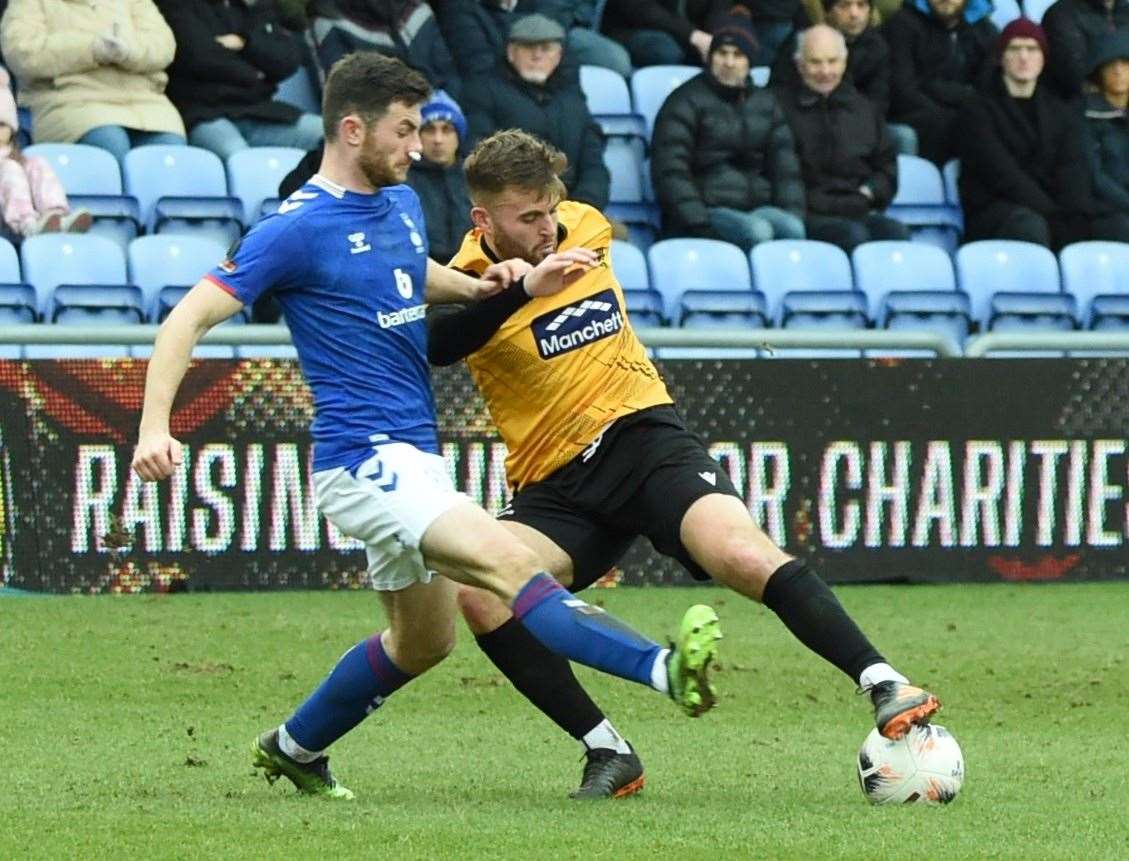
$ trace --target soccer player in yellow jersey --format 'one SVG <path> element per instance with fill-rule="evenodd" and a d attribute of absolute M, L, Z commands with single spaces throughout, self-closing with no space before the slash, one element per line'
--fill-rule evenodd
<path fill-rule="evenodd" d="M 487 300 L 459 308 L 434 311 L 429 318 L 429 360 L 442 366 L 464 358 L 508 449 L 507 474 L 515 496 L 499 518 L 535 551 L 556 578 L 574 592 L 588 586 L 615 565 L 636 538 L 644 535 L 658 551 L 679 560 L 696 579 L 711 579 L 771 608 L 801 642 L 843 671 L 873 698 L 877 727 L 891 739 L 905 734 L 912 723 L 925 723 L 940 706 L 936 697 L 912 684 L 885 662 L 816 573 L 774 544 L 754 522 L 744 502 L 698 436 L 686 429 L 660 376 L 629 324 L 621 288 L 610 267 L 611 227 L 604 216 L 591 206 L 565 200 L 560 174 L 566 167 L 564 155 L 531 134 L 509 129 L 481 141 L 465 162 L 474 225 L 450 265 L 476 275 L 500 259 L 520 258 L 532 266 L 559 251 L 587 247 L 603 262 L 553 296 L 530 298 L 520 281 Z M 526 697 L 585 746 L 587 759 L 582 784 L 572 797 L 624 796 L 642 788 L 643 768 L 637 756 L 579 685 L 567 661 L 548 652 L 519 625 L 503 602 L 482 589 L 462 588 L 459 605 L 482 650 Z"/>

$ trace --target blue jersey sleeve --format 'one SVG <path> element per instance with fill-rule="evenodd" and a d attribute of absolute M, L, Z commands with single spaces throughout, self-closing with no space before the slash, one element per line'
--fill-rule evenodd
<path fill-rule="evenodd" d="M 284 290 L 294 282 L 303 265 L 304 250 L 298 233 L 293 230 L 298 220 L 276 214 L 262 220 L 232 246 L 222 262 L 205 276 L 246 305 L 250 305 L 260 296 L 270 291 Z"/>

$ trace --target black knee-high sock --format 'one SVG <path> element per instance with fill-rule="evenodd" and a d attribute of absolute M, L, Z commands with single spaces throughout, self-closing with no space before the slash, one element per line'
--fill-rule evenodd
<path fill-rule="evenodd" d="M 768 580 L 763 595 L 763 603 L 776 613 L 790 631 L 805 645 L 844 672 L 857 684 L 860 674 L 867 666 L 885 661 L 850 617 L 826 584 L 801 561 L 793 560 L 782 566 Z"/>
<path fill-rule="evenodd" d="M 476 637 L 479 647 L 521 694 L 571 736 L 579 741 L 606 718 L 577 680 L 568 660 L 549 651 L 514 617 L 493 631 Z"/>

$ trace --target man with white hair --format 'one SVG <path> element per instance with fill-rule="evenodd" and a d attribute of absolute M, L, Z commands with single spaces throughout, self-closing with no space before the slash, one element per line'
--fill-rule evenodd
<path fill-rule="evenodd" d="M 800 79 L 797 84 L 777 90 L 780 103 L 792 129 L 807 196 L 806 237 L 830 242 L 849 252 L 863 241 L 910 238 L 906 226 L 882 214 L 897 190 L 896 153 L 887 133 L 885 120 L 845 76 L 848 52 L 843 33 L 827 25 L 817 25 L 798 35 L 795 60 Z"/>

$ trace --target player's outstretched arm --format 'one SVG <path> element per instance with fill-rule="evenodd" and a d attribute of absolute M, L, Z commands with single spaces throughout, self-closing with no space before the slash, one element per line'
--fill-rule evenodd
<path fill-rule="evenodd" d="M 427 303 L 432 304 L 475 302 L 487 298 L 507 287 L 523 274 L 517 267 L 508 265 L 510 261 L 490 267 L 482 278 L 476 278 L 428 259 L 427 266 L 424 298 Z"/>
<path fill-rule="evenodd" d="M 170 476 L 181 461 L 181 444 L 170 435 L 170 417 L 173 402 L 187 368 L 194 347 L 202 335 L 218 323 L 232 316 L 243 307 L 242 303 L 207 279 L 202 279 L 177 304 L 159 330 L 147 370 L 144 400 L 138 440 L 132 464 L 133 469 L 145 480 L 159 480 Z"/>

